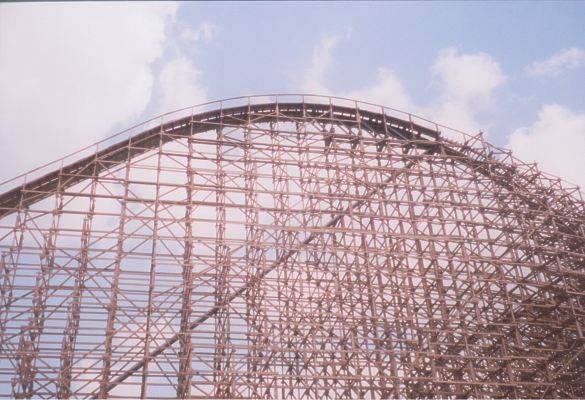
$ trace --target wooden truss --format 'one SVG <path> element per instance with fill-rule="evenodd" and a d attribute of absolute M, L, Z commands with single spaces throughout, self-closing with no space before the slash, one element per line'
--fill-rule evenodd
<path fill-rule="evenodd" d="M 18 179 L 0 185 L 0 396 L 20 398 L 193 397 L 299 398 L 498 397 L 585 397 L 585 205 L 582 192 L 485 142 L 480 134 L 472 137 L 395 110 L 337 98 L 313 96 L 244 97 L 203 105 L 155 120 Z"/>

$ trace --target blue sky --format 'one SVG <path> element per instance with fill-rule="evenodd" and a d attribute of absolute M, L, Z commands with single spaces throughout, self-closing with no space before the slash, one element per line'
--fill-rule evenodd
<path fill-rule="evenodd" d="M 511 147 L 522 160 L 537 161 L 542 169 L 585 187 L 583 152 L 585 140 L 585 2 L 313 2 L 93 3 L 0 4 L 0 168 L 0 182 L 160 113 L 206 101 L 241 95 L 280 92 L 308 92 L 347 96 L 412 112 L 473 134 L 481 129 L 495 145 Z"/>

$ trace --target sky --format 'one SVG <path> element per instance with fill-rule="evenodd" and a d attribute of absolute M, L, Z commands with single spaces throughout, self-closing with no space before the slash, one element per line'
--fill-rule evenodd
<path fill-rule="evenodd" d="M 158 2 L 0 3 L 0 183 L 162 113 L 212 100 L 244 95 L 272 93 L 310 93 L 349 97 L 410 112 L 471 134 L 483 132 L 487 141 L 497 146 L 509 148 L 523 161 L 537 162 L 540 169 L 585 188 L 585 46 L 585 2 L 434 2 Z"/>

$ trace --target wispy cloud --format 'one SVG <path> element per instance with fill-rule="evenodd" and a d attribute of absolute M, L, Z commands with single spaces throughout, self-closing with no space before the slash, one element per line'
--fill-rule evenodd
<path fill-rule="evenodd" d="M 214 40 L 220 28 L 216 24 L 209 22 L 204 22 L 194 29 L 191 27 L 186 27 L 182 30 L 180 34 L 180 38 L 186 40 L 194 42 L 199 42 L 208 43 Z"/>
<path fill-rule="evenodd" d="M 566 71 L 578 68 L 585 66 L 585 50 L 578 48 L 571 48 L 567 49 L 564 49 L 560 51 L 543 61 L 538 61 L 533 63 L 529 66 L 527 68 L 528 73 L 533 76 L 557 76 Z"/>
<path fill-rule="evenodd" d="M 335 35 L 322 35 L 318 44 L 314 47 L 309 67 L 305 72 L 304 79 L 301 85 L 302 91 L 320 94 L 328 94 L 329 92 L 324 83 L 325 77 L 334 61 L 333 56 L 333 51 L 340 39 L 340 37 Z"/>
<path fill-rule="evenodd" d="M 200 47 L 213 41 L 219 31 L 219 26 L 210 22 L 204 22 L 197 26 L 183 26 L 178 20 L 175 26 L 176 36 L 179 40 L 173 43 L 172 57 L 168 57 L 162 64 L 157 79 L 155 91 L 157 95 L 154 105 L 155 113 L 161 114 L 205 102 L 207 98 L 207 90 L 203 80 L 203 71 L 197 64 L 197 60 L 187 54 Z"/>
<path fill-rule="evenodd" d="M 413 106 L 410 98 L 397 74 L 392 69 L 385 67 L 380 67 L 377 72 L 376 79 L 372 84 L 365 87 L 350 91 L 346 90 L 335 91 L 327 86 L 325 81 L 327 75 L 335 63 L 334 53 L 335 47 L 343 40 L 341 36 L 326 34 L 321 36 L 318 44 L 314 47 L 309 65 L 304 74 L 304 79 L 301 85 L 302 90 L 308 93 L 327 95 L 335 95 L 352 99 L 360 100 L 382 105 L 390 106 L 394 108 L 412 111 Z M 351 35 L 346 33 L 345 39 L 349 39 Z M 351 28 L 348 28 L 348 32 L 351 32 Z"/>
<path fill-rule="evenodd" d="M 192 61 L 182 55 L 178 57 L 169 61 L 164 64 L 160 73 L 158 82 L 159 86 L 159 95 L 157 109 L 159 113 L 162 113 L 193 105 L 206 101 L 206 90 L 201 81 L 202 71 L 196 67 Z"/>
<path fill-rule="evenodd" d="M 498 62 L 488 54 L 481 52 L 461 55 L 456 48 L 448 48 L 440 51 L 430 69 L 430 77 L 439 90 L 439 95 L 425 104 L 414 104 L 399 76 L 389 67 L 379 67 L 375 81 L 371 84 L 355 90 L 334 90 L 327 86 L 325 79 L 334 62 L 334 49 L 341 39 L 339 36 L 323 35 L 313 51 L 309 66 L 306 71 L 302 89 L 308 92 L 323 94 L 333 94 L 388 106 L 424 116 L 446 125 L 473 133 L 481 129 L 481 124 L 477 121 L 478 115 L 492 105 L 495 92 L 507 80 Z"/>

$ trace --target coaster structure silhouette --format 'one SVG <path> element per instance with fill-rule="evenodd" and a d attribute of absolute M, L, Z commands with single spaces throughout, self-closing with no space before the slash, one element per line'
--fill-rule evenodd
<path fill-rule="evenodd" d="M 454 397 L 568 398 L 585 397 L 585 200 L 580 189 L 517 159 L 508 151 L 486 143 L 482 134 L 469 135 L 387 107 L 340 98 L 311 95 L 270 95 L 235 98 L 203 104 L 163 115 L 0 185 L 0 397 L 23 398 L 161 398 L 371 398 Z"/>

